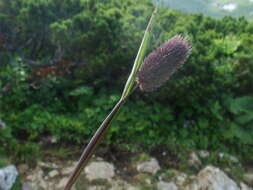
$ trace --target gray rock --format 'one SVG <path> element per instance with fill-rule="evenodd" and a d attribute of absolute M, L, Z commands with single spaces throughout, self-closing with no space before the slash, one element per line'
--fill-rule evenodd
<path fill-rule="evenodd" d="M 59 172 L 57 170 L 53 170 L 49 172 L 48 175 L 51 179 L 52 178 L 55 177 L 59 175 Z"/>
<path fill-rule="evenodd" d="M 11 188 L 15 182 L 18 175 L 18 172 L 15 166 L 14 165 L 10 165 L 10 166 L 0 169 L 0 189 L 3 190 L 10 190 Z"/>
<path fill-rule="evenodd" d="M 207 166 L 207 167 L 200 171 L 197 177 L 196 181 L 193 182 L 193 183 L 186 187 L 186 190 L 230 190 L 240 190 L 240 189 L 235 182 L 228 177 L 224 172 L 219 169 L 212 166 Z"/>
<path fill-rule="evenodd" d="M 160 171 L 160 167 L 158 162 L 155 158 L 151 158 L 150 160 L 143 162 L 137 165 L 137 171 L 141 172 L 155 174 L 159 169 Z"/>
<path fill-rule="evenodd" d="M 43 180 L 44 173 L 42 169 L 38 167 L 36 169 L 31 172 L 31 174 L 26 177 L 27 180 L 32 181 L 39 181 Z"/>
<path fill-rule="evenodd" d="M 40 161 L 37 163 L 37 167 L 38 166 L 42 168 L 50 168 L 57 169 L 60 167 L 54 163 L 49 163 Z"/>
<path fill-rule="evenodd" d="M 243 175 L 243 177 L 244 181 L 250 184 L 253 184 L 253 173 L 247 173 Z"/>
<path fill-rule="evenodd" d="M 68 175 L 72 173 L 74 171 L 75 167 L 70 167 L 72 166 L 64 168 L 61 170 L 62 175 Z"/>
<path fill-rule="evenodd" d="M 193 167 L 198 168 L 202 165 L 202 163 L 200 159 L 199 158 L 196 153 L 192 152 L 189 157 L 188 164 Z"/>
<path fill-rule="evenodd" d="M 139 190 L 139 188 L 131 185 L 127 185 L 125 189 L 126 190 Z"/>
<path fill-rule="evenodd" d="M 27 181 L 23 183 L 22 186 L 22 190 L 55 190 L 57 189 L 50 187 L 52 186 L 51 183 L 49 188 L 49 184 L 46 188 L 41 187 L 39 184 L 31 182 L 27 182 Z"/>
<path fill-rule="evenodd" d="M 157 188 L 159 190 L 178 190 L 177 186 L 173 183 L 171 181 L 170 183 L 161 181 L 159 183 L 158 181 Z"/>
<path fill-rule="evenodd" d="M 51 143 L 54 144 L 58 142 L 58 139 L 55 137 L 51 137 L 50 140 Z"/>
<path fill-rule="evenodd" d="M 236 163 L 240 162 L 239 161 L 236 157 L 226 153 L 222 153 L 222 152 L 218 154 L 219 158 L 224 159 L 226 159 L 232 162 Z"/>
<path fill-rule="evenodd" d="M 104 161 L 98 161 L 100 162 L 95 161 L 97 162 L 92 162 L 85 168 L 85 172 L 87 179 L 91 180 L 100 179 L 105 179 L 109 180 L 115 176 L 115 169 L 113 165 L 109 163 Z"/>
<path fill-rule="evenodd" d="M 140 189 L 136 187 L 130 184 L 129 184 L 126 182 L 122 180 L 117 180 L 113 181 L 109 184 L 111 185 L 110 190 L 138 190 Z"/>
<path fill-rule="evenodd" d="M 31 187 L 32 187 L 32 190 L 49 190 L 50 188 L 49 189 L 48 184 L 44 179 L 44 174 L 43 170 L 39 167 L 36 167 L 35 169 L 31 171 L 29 176 L 26 177 L 27 182 L 29 182 Z"/>
<path fill-rule="evenodd" d="M 57 186 L 58 189 L 64 189 L 64 188 L 68 181 L 68 177 L 63 177 L 65 178 L 62 178 L 59 182 Z"/>
<path fill-rule="evenodd" d="M 49 189 L 48 184 L 47 182 L 42 179 L 42 180 L 39 181 L 39 187 L 41 187 L 41 189 L 49 190 L 47 189 Z"/>
<path fill-rule="evenodd" d="M 0 129 L 2 129 L 6 128 L 6 124 L 1 120 L 0 121 Z"/>
<path fill-rule="evenodd" d="M 184 185 L 186 182 L 188 177 L 187 174 L 179 172 L 178 172 L 176 176 L 174 178 L 175 183 L 179 186 L 184 186 Z"/>
<path fill-rule="evenodd" d="M 101 185 L 94 185 L 96 186 L 91 186 L 86 189 L 88 190 L 106 190 L 106 187 Z"/>
<path fill-rule="evenodd" d="M 96 161 L 104 161 L 102 157 L 95 157 Z"/>
<path fill-rule="evenodd" d="M 54 166 L 53 164 L 49 163 L 41 163 L 42 167 L 37 166 L 35 169 L 31 169 L 29 170 L 29 174 L 25 179 L 25 183 L 23 184 L 23 188 L 22 190 L 63 190 L 68 180 L 68 177 L 67 176 L 63 177 L 59 177 L 60 175 L 60 173 L 58 169 L 55 169 L 51 171 L 46 175 L 46 172 L 43 171 L 43 169 L 48 167 L 50 164 L 50 166 Z M 76 189 L 75 185 L 71 190 L 75 190 Z M 63 162 L 62 165 L 66 164 L 66 162 Z"/>
<path fill-rule="evenodd" d="M 201 158 L 206 158 L 210 156 L 210 153 L 208 151 L 204 150 L 200 150 L 198 153 Z"/>
<path fill-rule="evenodd" d="M 22 190 L 34 190 L 31 183 L 27 182 L 26 182 L 22 184 Z"/>
<path fill-rule="evenodd" d="M 79 162 L 69 162 L 68 166 L 67 166 L 64 168 L 62 168 L 61 173 L 63 175 L 69 175 L 73 172 L 75 168 L 78 163 Z"/>
<path fill-rule="evenodd" d="M 241 188 L 241 190 L 253 190 L 253 188 L 249 187 L 245 184 L 241 182 L 240 184 Z"/>

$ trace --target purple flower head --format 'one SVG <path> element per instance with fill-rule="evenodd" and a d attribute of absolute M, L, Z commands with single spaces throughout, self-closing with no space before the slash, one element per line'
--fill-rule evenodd
<path fill-rule="evenodd" d="M 149 92 L 155 90 L 166 82 L 172 75 L 178 69 L 182 66 L 188 57 L 190 53 L 191 49 L 191 43 L 184 38 L 179 35 L 177 35 L 164 43 L 158 48 L 149 54 L 145 59 L 137 75 L 137 81 L 141 90 Z"/>

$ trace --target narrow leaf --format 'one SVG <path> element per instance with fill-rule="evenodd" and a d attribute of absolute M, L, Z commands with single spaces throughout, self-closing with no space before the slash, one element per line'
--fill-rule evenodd
<path fill-rule="evenodd" d="M 124 90 L 122 94 L 122 98 L 126 98 L 131 92 L 134 86 L 135 81 L 136 77 L 136 75 L 141 65 L 147 49 L 149 41 L 150 41 L 151 35 L 151 31 L 154 21 L 155 16 L 157 12 L 157 9 L 155 9 L 151 17 L 147 27 L 144 35 L 137 55 L 131 72 L 129 77 L 125 85 Z"/>

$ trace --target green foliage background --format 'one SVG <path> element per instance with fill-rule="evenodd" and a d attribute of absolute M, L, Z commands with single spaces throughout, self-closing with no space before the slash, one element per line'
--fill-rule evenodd
<path fill-rule="evenodd" d="M 0 34 L 4 40 L 0 46 L 0 105 L 0 117 L 6 124 L 6 128 L 0 128 L 0 151 L 7 153 L 18 159 L 25 159 L 25 155 L 32 155 L 38 152 L 41 140 L 48 136 L 57 138 L 59 143 L 72 145 L 82 143 L 88 140 L 113 106 L 117 102 L 131 68 L 148 21 L 154 7 L 149 1 L 121 0 L 37 0 L 0 0 Z M 157 17 L 150 50 L 176 34 L 181 34 L 188 37 L 192 41 L 193 47 L 192 53 L 187 63 L 165 86 L 153 93 L 147 94 L 137 91 L 132 96 L 122 110 L 118 118 L 109 131 L 104 143 L 108 145 L 114 145 L 132 150 L 143 148 L 147 150 L 154 148 L 161 147 L 217 150 L 236 153 L 247 159 L 252 159 L 253 131 L 252 87 L 253 79 L 253 23 L 243 18 L 237 18 L 225 17 L 218 20 L 198 14 L 190 15 L 160 7 Z M 63 74 L 51 72 L 40 80 L 33 75 L 39 68 L 43 68 L 57 58 L 54 67 L 63 70 Z M 63 61 L 74 65 L 66 68 L 60 65 Z M 40 66 L 33 64 L 28 60 L 40 62 Z M 9 91 L 5 90 L 9 86 Z"/>

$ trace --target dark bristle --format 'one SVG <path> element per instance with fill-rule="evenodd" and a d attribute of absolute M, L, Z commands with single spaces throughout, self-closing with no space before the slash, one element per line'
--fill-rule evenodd
<path fill-rule="evenodd" d="M 178 69 L 182 66 L 188 57 L 190 53 L 191 49 L 191 43 L 184 38 L 179 35 L 177 35 L 161 45 L 161 46 L 147 56 L 144 61 L 137 76 L 137 81 L 139 86 L 141 90 L 146 91 L 152 91 L 156 89 L 165 83 L 172 75 Z"/>

